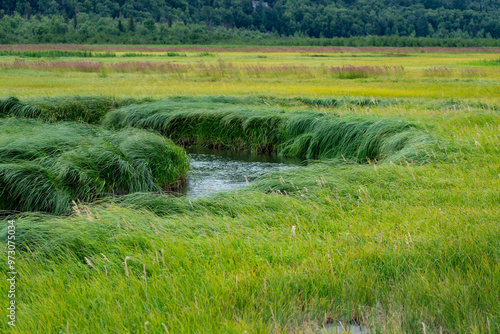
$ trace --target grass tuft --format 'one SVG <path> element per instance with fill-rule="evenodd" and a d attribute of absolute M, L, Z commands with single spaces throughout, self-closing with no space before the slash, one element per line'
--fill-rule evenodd
<path fill-rule="evenodd" d="M 88 125 L 72 123 L 64 123 L 56 125 L 45 124 L 39 121 L 9 118 L 0 121 L 0 210 L 21 211 L 42 211 L 57 214 L 68 213 L 70 201 L 89 201 L 105 196 L 148 191 L 162 191 L 186 176 L 190 161 L 184 151 L 165 138 L 145 131 L 130 129 L 114 133 Z"/>

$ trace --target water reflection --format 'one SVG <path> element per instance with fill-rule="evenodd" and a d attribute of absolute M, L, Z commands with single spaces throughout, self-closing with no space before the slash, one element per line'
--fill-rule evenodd
<path fill-rule="evenodd" d="M 260 175 L 286 169 L 297 168 L 301 163 L 301 159 L 280 157 L 275 155 L 263 155 L 253 154 L 246 152 L 213 150 L 209 149 L 186 149 L 191 158 L 191 172 L 187 179 L 187 181 L 180 191 L 182 194 L 193 197 L 199 197 L 207 195 L 214 192 L 238 189 L 243 187 Z"/>

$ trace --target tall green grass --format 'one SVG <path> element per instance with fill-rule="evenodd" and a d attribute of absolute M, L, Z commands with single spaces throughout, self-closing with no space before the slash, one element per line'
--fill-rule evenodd
<path fill-rule="evenodd" d="M 198 199 L 168 196 L 150 192 L 136 192 L 73 205 L 72 216 L 58 217 L 33 213 L 15 217 L 18 282 L 18 326 L 12 328 L 0 321 L 0 332 L 23 333 L 199 333 L 320 333 L 326 324 L 363 324 L 373 333 L 500 333 L 500 194 L 500 158 L 498 128 L 500 117 L 497 109 L 478 104 L 470 110 L 465 101 L 422 101 L 416 111 L 411 103 L 368 111 L 354 103 L 336 113 L 320 105 L 324 113 L 291 110 L 309 106 L 292 99 L 285 101 L 255 98 L 183 98 L 150 104 L 139 114 L 140 105 L 115 111 L 139 123 L 149 118 L 147 125 L 162 124 L 171 114 L 177 115 L 162 132 L 183 134 L 183 125 L 194 138 L 216 139 L 222 144 L 228 138 L 237 142 L 261 143 L 270 138 L 282 145 L 306 153 L 310 147 L 329 156 L 350 151 L 352 160 L 340 157 L 264 176 L 246 188 Z M 1 148 L 20 135 L 43 156 L 51 157 L 71 150 L 71 139 L 79 140 L 82 129 L 112 133 L 92 126 L 70 124 L 71 136 L 57 136 L 57 145 L 44 144 L 43 128 L 57 128 L 60 135 L 68 124 L 49 125 L 33 120 L 10 119 L 0 121 L 27 124 L 22 132 L 18 126 L 3 126 Z M 7 164 L 29 162 L 42 158 L 29 150 L 16 149 L 2 153 Z M 391 154 L 380 162 L 392 162 L 399 153 L 400 163 L 361 164 L 356 160 L 371 154 Z M 429 150 L 434 140 L 427 130 L 459 146 L 452 152 L 449 143 L 437 142 L 445 151 L 443 160 L 438 159 L 443 152 Z M 34 169 L 20 179 L 44 180 L 44 170 Z M 264 138 L 247 139 L 255 127 L 262 126 Z M 6 221 L 1 221 L 0 240 L 5 243 L 8 229 Z M 423 164 L 404 163 L 413 150 Z M 266 122 L 272 116 L 278 133 L 267 132 Z M 7 266 L 0 266 L 0 280 L 8 279 Z M 140 145 L 136 146 L 135 154 L 151 155 Z M 378 112 L 396 115 L 391 117 L 370 115 Z M 7 258 L 7 247 L 1 247 L 0 255 Z M 197 134 L 195 121 L 205 124 Z M 7 285 L 1 285 L 2 293 L 7 294 Z M 122 133 L 140 131 L 126 128 Z M 221 125 L 231 125 L 226 133 Z M 406 117 L 414 122 L 398 121 Z"/>
<path fill-rule="evenodd" d="M 431 158 L 426 151 L 435 153 L 438 140 L 409 122 L 370 116 L 341 116 L 336 114 L 307 111 L 295 111 L 285 112 L 279 109 L 255 109 L 241 106 L 221 108 L 207 108 L 201 103 L 179 103 L 174 100 L 166 100 L 137 106 L 131 105 L 108 112 L 103 120 L 103 125 L 115 129 L 133 127 L 153 130 L 179 143 L 212 147 L 226 147 L 240 149 L 248 149 L 258 152 L 276 152 L 282 155 L 300 157 L 308 159 L 329 159 L 340 158 L 363 162 L 374 160 L 400 161 L 405 160 L 418 162 L 427 161 Z"/>
<path fill-rule="evenodd" d="M 319 333 L 324 325 L 341 320 L 344 324 L 361 323 L 377 333 L 423 333 L 424 325 L 427 333 L 496 333 L 500 328 L 499 287 L 500 259 L 498 176 L 473 168 L 473 162 L 461 164 L 410 166 L 384 164 L 379 166 L 312 164 L 299 172 L 287 171 L 273 175 L 244 190 L 200 199 L 176 198 L 150 194 L 132 194 L 119 199 L 119 204 L 77 205 L 72 216 L 63 218 L 29 215 L 16 219 L 16 232 L 19 254 L 19 287 L 32 293 L 19 297 L 19 324 L 14 333 L 79 331 L 83 333 L 110 332 L 143 332 L 154 333 L 166 333 L 164 323 L 170 333 Z M 4 226 L 0 234 L 5 241 L 7 230 Z M 7 275 L 3 266 L 0 275 Z M 1 322 L 0 330 L 8 325 Z"/>
<path fill-rule="evenodd" d="M 42 211 L 58 214 L 67 214 L 72 201 L 89 201 L 109 195 L 149 191 L 159 191 L 170 186 L 186 176 L 189 165 L 189 159 L 184 151 L 165 138 L 145 131 L 131 129 L 117 132 L 110 132 L 103 129 L 83 124 L 69 123 L 50 125 L 38 121 L 9 118 L 0 120 L 0 210 L 21 211 Z"/>
<path fill-rule="evenodd" d="M 115 108 L 134 103 L 138 104 L 151 100 L 147 99 L 120 99 L 98 96 L 62 96 L 54 98 L 40 98 L 22 102 L 13 96 L 0 101 L 0 117 L 12 116 L 26 118 L 37 118 L 48 122 L 71 121 L 81 122 L 93 124 L 98 124 L 106 113 Z"/>
<path fill-rule="evenodd" d="M 305 97 L 280 98 L 267 96 L 245 97 L 217 96 L 197 97 L 180 96 L 168 98 L 169 109 L 212 110 L 224 110 L 228 111 L 241 110 L 264 111 L 275 111 L 279 112 L 301 108 L 311 109 L 311 108 L 350 110 L 355 111 L 359 108 L 371 108 L 396 107 L 407 108 L 412 107 L 433 110 L 466 109 L 475 108 L 489 110 L 500 110 L 500 106 L 474 101 L 465 101 L 454 99 L 442 99 L 434 101 L 400 99 L 396 98 L 354 97 L 311 98 Z M 0 117 L 11 116 L 30 118 L 38 118 L 42 120 L 51 122 L 68 121 L 75 121 L 95 124 L 99 124 L 107 113 L 114 109 L 129 105 L 155 102 L 150 98 L 116 98 L 101 96 L 82 96 L 74 95 L 31 99 L 21 101 L 15 97 L 0 99 Z"/>

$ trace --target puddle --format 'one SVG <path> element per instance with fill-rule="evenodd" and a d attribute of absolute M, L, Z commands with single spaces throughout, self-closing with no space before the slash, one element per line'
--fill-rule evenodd
<path fill-rule="evenodd" d="M 192 197 L 200 197 L 208 195 L 215 192 L 232 190 L 242 188 L 248 185 L 247 181 L 252 182 L 257 177 L 261 175 L 291 168 L 298 168 L 301 164 L 301 159 L 280 157 L 275 155 L 262 155 L 245 152 L 205 149 L 186 149 L 191 158 L 191 171 L 186 182 L 179 192 L 184 195 Z"/>

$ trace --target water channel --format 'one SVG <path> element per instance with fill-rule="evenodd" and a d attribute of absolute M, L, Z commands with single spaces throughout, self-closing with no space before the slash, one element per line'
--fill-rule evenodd
<path fill-rule="evenodd" d="M 200 197 L 208 195 L 215 192 L 239 189 L 246 186 L 259 176 L 278 171 L 293 168 L 297 168 L 302 165 L 302 160 L 297 158 L 287 158 L 274 155 L 263 155 L 237 151 L 206 149 L 196 149 L 188 148 L 187 151 L 191 159 L 191 171 L 185 184 L 180 191 L 183 195 L 191 197 Z"/>

